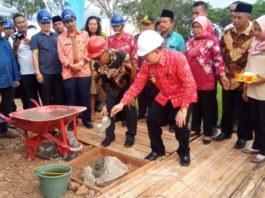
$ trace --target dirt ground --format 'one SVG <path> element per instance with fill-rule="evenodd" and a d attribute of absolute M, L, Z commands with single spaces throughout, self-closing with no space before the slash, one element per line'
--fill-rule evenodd
<path fill-rule="evenodd" d="M 0 198 L 41 198 L 42 196 L 40 191 L 39 180 L 37 176 L 32 172 L 36 167 L 45 165 L 50 164 L 65 163 L 65 161 L 59 159 L 47 160 L 42 159 L 37 157 L 33 160 L 28 160 L 26 156 L 26 149 L 23 137 L 20 135 L 19 137 L 12 139 L 0 138 L 0 144 L 4 144 L 5 147 L 4 150 L 0 150 Z M 64 197 L 68 198 L 83 197 L 81 196 L 76 196 L 72 191 L 68 191 Z M 92 146 L 85 146 L 81 153 L 83 153 L 92 148 Z"/>

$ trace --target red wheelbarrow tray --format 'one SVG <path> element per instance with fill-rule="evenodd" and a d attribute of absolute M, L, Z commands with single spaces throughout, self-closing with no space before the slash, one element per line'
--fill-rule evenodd
<path fill-rule="evenodd" d="M 78 116 L 78 114 L 87 109 L 85 108 L 87 107 L 72 106 L 50 105 L 46 106 L 42 106 L 36 107 L 30 109 L 14 112 L 9 114 L 10 118 L 11 118 L 11 122 L 15 127 L 35 133 L 39 134 L 46 133 L 54 129 L 59 128 L 60 128 L 60 122 L 63 121 L 65 125 L 76 117 Z"/>
<path fill-rule="evenodd" d="M 80 142 L 78 148 L 71 148 L 66 137 L 66 132 L 65 125 L 71 121 L 74 121 L 74 134 L 77 138 L 76 120 L 79 113 L 86 110 L 86 107 L 76 106 L 50 105 L 46 106 L 39 106 L 29 109 L 11 113 L 9 114 L 10 118 L 0 115 L 3 118 L 8 122 L 12 124 L 16 127 L 24 130 L 25 132 L 24 136 L 26 141 L 27 151 L 27 157 L 32 159 L 36 156 L 38 144 L 43 140 L 48 139 L 56 143 L 57 147 L 59 151 L 62 155 L 68 155 L 73 152 L 80 151 L 83 147 Z M 58 139 L 52 135 L 53 129 L 60 129 L 62 132 L 62 138 Z M 38 135 L 34 137 L 28 137 L 28 131 Z"/>

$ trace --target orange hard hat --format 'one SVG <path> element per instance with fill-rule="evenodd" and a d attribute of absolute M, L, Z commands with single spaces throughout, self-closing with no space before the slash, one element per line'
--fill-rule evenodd
<path fill-rule="evenodd" d="M 100 36 L 93 36 L 91 37 L 90 37 L 88 42 L 87 45 L 87 49 L 89 58 L 93 58 L 92 59 L 97 57 L 108 48 L 108 44 L 106 40 L 104 40 L 104 38 Z"/>

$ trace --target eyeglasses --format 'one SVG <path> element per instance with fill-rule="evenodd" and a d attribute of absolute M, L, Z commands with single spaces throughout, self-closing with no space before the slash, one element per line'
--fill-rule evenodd
<path fill-rule="evenodd" d="M 42 25 L 49 24 L 51 23 L 49 22 L 41 22 Z"/>

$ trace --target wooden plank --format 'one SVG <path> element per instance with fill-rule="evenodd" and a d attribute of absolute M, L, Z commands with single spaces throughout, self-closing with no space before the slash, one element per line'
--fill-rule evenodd
<path fill-rule="evenodd" d="M 200 141 L 200 146 L 197 146 L 197 149 L 191 149 L 191 153 L 196 153 L 192 155 L 194 157 L 191 162 L 191 164 L 189 167 L 185 168 L 180 167 L 179 174 L 179 175 L 176 179 L 177 182 L 171 186 L 167 189 L 164 190 L 164 192 L 161 192 L 160 195 L 166 197 L 171 196 L 172 193 L 174 197 L 185 196 L 187 192 L 191 189 L 196 190 L 196 188 L 190 187 L 189 184 L 190 184 L 192 180 L 188 181 L 187 182 L 187 178 L 191 175 L 189 174 L 194 175 L 192 171 L 195 169 L 199 170 L 200 173 L 201 168 L 201 164 L 206 161 L 213 159 L 213 155 L 209 150 L 209 146 L 211 145 L 206 146 L 201 143 L 202 137 L 196 141 Z M 222 152 L 222 151 L 225 146 L 226 145 L 219 145 L 221 144 L 214 146 L 219 148 L 215 148 L 217 155 Z M 182 188 L 180 192 L 179 188 L 179 181 L 183 182 L 186 186 L 186 188 Z M 203 166 L 207 164 L 202 165 Z M 197 151 L 202 151 L 200 152 Z"/>
<path fill-rule="evenodd" d="M 149 168 L 152 164 L 152 162 L 150 162 L 133 157 L 113 151 L 108 149 L 100 148 L 95 148 L 85 153 L 69 163 L 74 169 L 74 171 L 76 171 L 81 168 L 83 168 L 89 164 L 92 164 L 94 160 L 98 158 L 99 157 L 111 156 L 115 156 L 119 158 L 122 162 L 128 165 L 132 165 L 136 169 L 131 172 L 124 176 L 115 180 L 110 184 L 107 186 L 103 187 L 99 187 L 92 185 L 90 185 L 86 184 L 79 179 L 75 176 L 71 176 L 73 180 L 78 182 L 79 183 L 84 184 L 89 188 L 97 191 L 98 192 L 103 193 L 113 188 L 123 182 L 124 182 L 129 179 Z"/>
<path fill-rule="evenodd" d="M 248 160 L 244 155 L 240 155 L 240 151 L 236 150 L 237 149 L 233 149 L 225 156 L 224 160 L 222 160 L 223 158 L 219 160 L 203 175 L 194 183 L 193 182 L 192 187 L 199 190 L 199 191 L 196 197 L 211 197 L 218 189 L 230 176 L 236 170 L 243 164 Z"/>
<path fill-rule="evenodd" d="M 254 170 L 249 173 L 247 177 L 244 181 L 234 193 L 233 192 L 232 198 L 244 198 L 253 197 L 253 196 L 255 192 L 259 187 L 262 183 L 265 178 L 265 168 L 264 164 L 260 164 L 254 168 Z"/>
<path fill-rule="evenodd" d="M 218 143 L 207 145 L 209 146 L 207 151 L 210 155 L 207 159 L 203 160 L 200 164 L 192 169 L 189 173 L 190 174 L 185 175 L 182 179 L 183 182 L 189 185 L 193 182 L 208 169 L 217 161 L 226 155 L 228 145 L 231 145 L 231 139 L 230 141 L 226 141 L 221 143 L 218 142 Z"/>
<path fill-rule="evenodd" d="M 154 169 L 154 170 L 150 172 L 145 177 L 147 178 L 143 179 L 143 178 L 137 182 L 132 181 L 126 185 L 126 189 L 122 189 L 126 192 L 122 192 L 121 195 L 117 195 L 118 198 L 118 196 L 127 197 L 134 197 L 143 196 L 141 197 L 148 196 L 146 197 L 154 196 L 158 196 L 161 191 L 166 190 L 167 187 L 166 187 L 160 183 L 166 182 L 163 180 L 167 180 L 170 184 L 176 183 L 177 179 L 181 174 L 183 171 L 184 173 L 186 168 L 184 168 L 180 167 L 179 163 L 179 159 L 177 155 L 178 154 L 173 154 L 166 158 L 164 159 L 160 162 L 158 167 L 152 169 Z M 166 160 L 170 157 L 174 157 L 175 155 L 175 161 L 169 162 Z M 107 192 L 106 196 L 110 196 Z M 119 185 L 115 190 L 120 187 Z M 194 145 L 198 146 L 197 145 L 196 142 Z M 147 193 L 151 191 L 153 193 Z M 143 192 L 149 191 L 146 193 Z M 115 197 L 114 195 L 113 193 L 113 197 Z M 203 147 L 202 143 L 201 146 Z M 193 147 L 193 145 L 190 146 Z M 163 190 L 160 189 L 163 188 Z M 154 192 L 157 191 L 157 193 Z"/>
<path fill-rule="evenodd" d="M 172 178 L 173 177 L 168 177 L 160 178 L 159 182 L 156 183 L 152 185 L 148 185 L 149 180 L 153 180 L 153 177 L 156 177 L 156 175 L 150 177 L 148 181 L 144 181 L 148 183 L 147 184 L 146 187 L 140 196 L 143 197 L 156 197 L 161 195 L 159 194 L 166 190 L 176 183 L 181 177 L 189 172 L 192 166 L 196 165 L 196 159 L 195 161 L 193 160 L 197 157 L 192 153 L 194 152 L 198 154 L 199 152 L 196 150 L 204 150 L 199 147 L 206 148 L 205 146 L 201 144 L 201 140 L 195 140 L 197 141 L 191 143 L 191 158 L 192 162 L 190 163 L 193 164 L 189 167 L 184 167 L 186 168 L 181 167 L 179 163 L 179 159 L 175 162 L 169 165 L 166 169 L 170 170 L 171 173 L 170 176 L 175 176 Z M 143 189 L 144 182 L 143 184 L 139 184 L 139 185 L 134 187 L 133 190 L 134 190 L 139 187 Z"/>
<path fill-rule="evenodd" d="M 123 183 L 107 192 L 101 197 L 117 197 L 121 196 L 124 197 L 124 194 L 128 192 L 130 189 L 134 189 L 134 186 L 148 180 L 148 178 L 152 176 L 154 174 L 156 174 L 160 172 L 164 169 L 170 164 L 176 161 L 177 159 L 175 155 L 173 154 L 163 160 L 163 163 L 161 163 L 155 162 L 155 164 L 147 170 L 143 172 L 135 177 Z"/>
<path fill-rule="evenodd" d="M 120 144 L 115 141 L 115 142 L 112 143 L 108 148 L 121 153 L 127 154 L 131 156 L 134 156 L 140 158 L 144 159 L 143 158 L 151 151 L 146 150 L 146 152 L 145 152 L 141 150 L 133 148 L 135 147 L 127 148 Z M 96 136 L 84 135 L 80 133 L 78 135 L 78 140 L 85 143 L 93 145 L 98 147 L 102 147 L 101 145 L 101 141 L 104 139 L 102 137 Z"/>
<path fill-rule="evenodd" d="M 263 181 L 259 187 L 257 189 L 253 195 L 253 197 L 258 198 L 264 198 L 265 196 L 265 180 L 263 180 Z"/>
<path fill-rule="evenodd" d="M 223 198 L 230 197 L 233 193 L 247 176 L 250 170 L 254 168 L 254 165 L 251 163 L 246 163 L 244 164 L 232 172 L 227 179 L 222 185 L 215 193 L 212 197 L 215 198 Z"/>
<path fill-rule="evenodd" d="M 82 127 L 78 127 L 78 140 L 79 140 L 85 143 L 94 145 L 95 146 L 100 146 L 100 145 L 103 140 L 105 136 L 105 134 L 103 133 L 95 134 L 97 133 L 92 130 L 85 129 Z M 151 151 L 150 146 L 150 141 L 148 136 L 141 137 L 141 139 L 137 134 L 136 138 L 135 145 L 133 146 L 135 149 L 143 151 L 145 154 L 146 155 Z M 167 153 L 171 153 L 175 152 L 178 144 L 176 140 L 175 139 L 172 141 L 166 141 L 164 142 L 166 150 Z M 115 142 L 120 144 L 122 146 L 124 145 L 125 139 L 125 135 L 121 133 L 121 132 L 117 130 L 116 132 L 116 136 L 115 141 L 111 144 L 111 148 L 113 147 Z"/>

